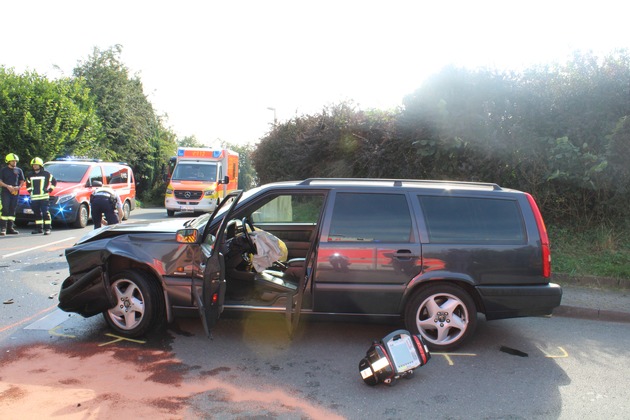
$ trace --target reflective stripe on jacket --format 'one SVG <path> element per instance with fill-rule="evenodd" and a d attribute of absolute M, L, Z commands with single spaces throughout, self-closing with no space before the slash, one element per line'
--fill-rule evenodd
<path fill-rule="evenodd" d="M 33 171 L 28 174 L 26 179 L 27 185 L 27 190 L 30 192 L 31 200 L 41 200 L 49 198 L 49 192 L 56 186 L 57 182 L 53 175 L 43 169 L 37 173 Z"/>

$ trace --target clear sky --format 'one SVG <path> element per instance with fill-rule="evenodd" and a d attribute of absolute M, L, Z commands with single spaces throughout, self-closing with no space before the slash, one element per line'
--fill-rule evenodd
<path fill-rule="evenodd" d="M 146 94 L 158 113 L 168 115 L 167 125 L 180 137 L 192 135 L 210 146 L 219 139 L 233 143 L 254 143 L 270 129 L 275 114 L 280 122 L 298 115 L 315 113 L 342 100 L 352 100 L 362 108 L 388 109 L 400 105 L 403 97 L 421 86 L 424 79 L 449 63 L 472 68 L 481 67 L 516 69 L 565 59 L 574 50 L 591 50 L 602 53 L 630 46 L 629 6 L 618 0 L 583 1 L 549 0 L 509 1 L 345 0 L 261 0 L 257 1 L 125 0 L 0 0 L 0 64 L 19 72 L 32 69 L 51 78 L 70 76 L 79 61 L 86 60 L 96 46 L 103 51 L 116 44 L 122 45 L 122 62 L 142 80 Z"/>

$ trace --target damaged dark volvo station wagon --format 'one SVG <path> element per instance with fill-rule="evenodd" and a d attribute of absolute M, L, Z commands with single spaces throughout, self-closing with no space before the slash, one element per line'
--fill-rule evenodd
<path fill-rule="evenodd" d="M 432 350 L 443 351 L 458 347 L 475 332 L 479 312 L 488 320 L 548 315 L 561 303 L 562 288 L 550 282 L 551 275 L 549 242 L 541 215 L 532 195 L 487 183 L 411 180 L 353 179 L 309 179 L 302 181 L 268 184 L 248 191 L 231 193 L 214 212 L 191 220 L 109 226 L 91 232 L 65 252 L 71 274 L 61 286 L 59 308 L 88 317 L 102 313 L 109 326 L 122 336 L 137 337 L 181 315 L 199 313 L 208 335 L 223 310 L 284 312 L 290 331 L 296 328 L 301 314 L 343 315 L 404 320 L 407 331 L 421 334 Z M 283 256 L 262 266 L 264 246 L 255 236 L 261 232 L 276 239 Z"/>

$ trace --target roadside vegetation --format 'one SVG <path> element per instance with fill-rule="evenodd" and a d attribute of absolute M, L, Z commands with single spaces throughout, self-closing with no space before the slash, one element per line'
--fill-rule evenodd
<path fill-rule="evenodd" d="M 600 226 L 583 229 L 579 227 L 548 227 L 552 250 L 552 272 L 565 274 L 574 277 L 587 277 L 591 276 L 630 280 L 630 226 L 605 227 Z"/>

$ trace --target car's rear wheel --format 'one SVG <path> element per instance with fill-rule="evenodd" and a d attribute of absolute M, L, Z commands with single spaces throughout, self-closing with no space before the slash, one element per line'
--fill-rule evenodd
<path fill-rule="evenodd" d="M 122 220 L 128 220 L 130 215 L 130 205 L 129 201 L 125 201 L 123 205 L 123 211 Z"/>
<path fill-rule="evenodd" d="M 477 323 L 476 307 L 472 298 L 464 289 L 455 285 L 443 283 L 426 286 L 413 296 L 406 307 L 405 316 L 405 323 L 408 330 L 413 333 L 422 335 L 430 349 L 434 351 L 449 351 L 461 346 L 475 331 Z"/>
<path fill-rule="evenodd" d="M 76 218 L 72 225 L 77 228 L 82 228 L 87 227 L 89 214 L 88 213 L 88 209 L 87 205 L 83 204 L 79 207 Z"/>
<path fill-rule="evenodd" d="M 147 273 L 140 270 L 127 270 L 117 274 L 112 277 L 111 289 L 116 299 L 116 306 L 103 313 L 105 318 L 111 328 L 121 335 L 127 337 L 136 337 L 141 336 L 151 329 L 159 325 L 163 314 L 164 302 L 160 295 L 160 288 L 156 280 Z"/>

